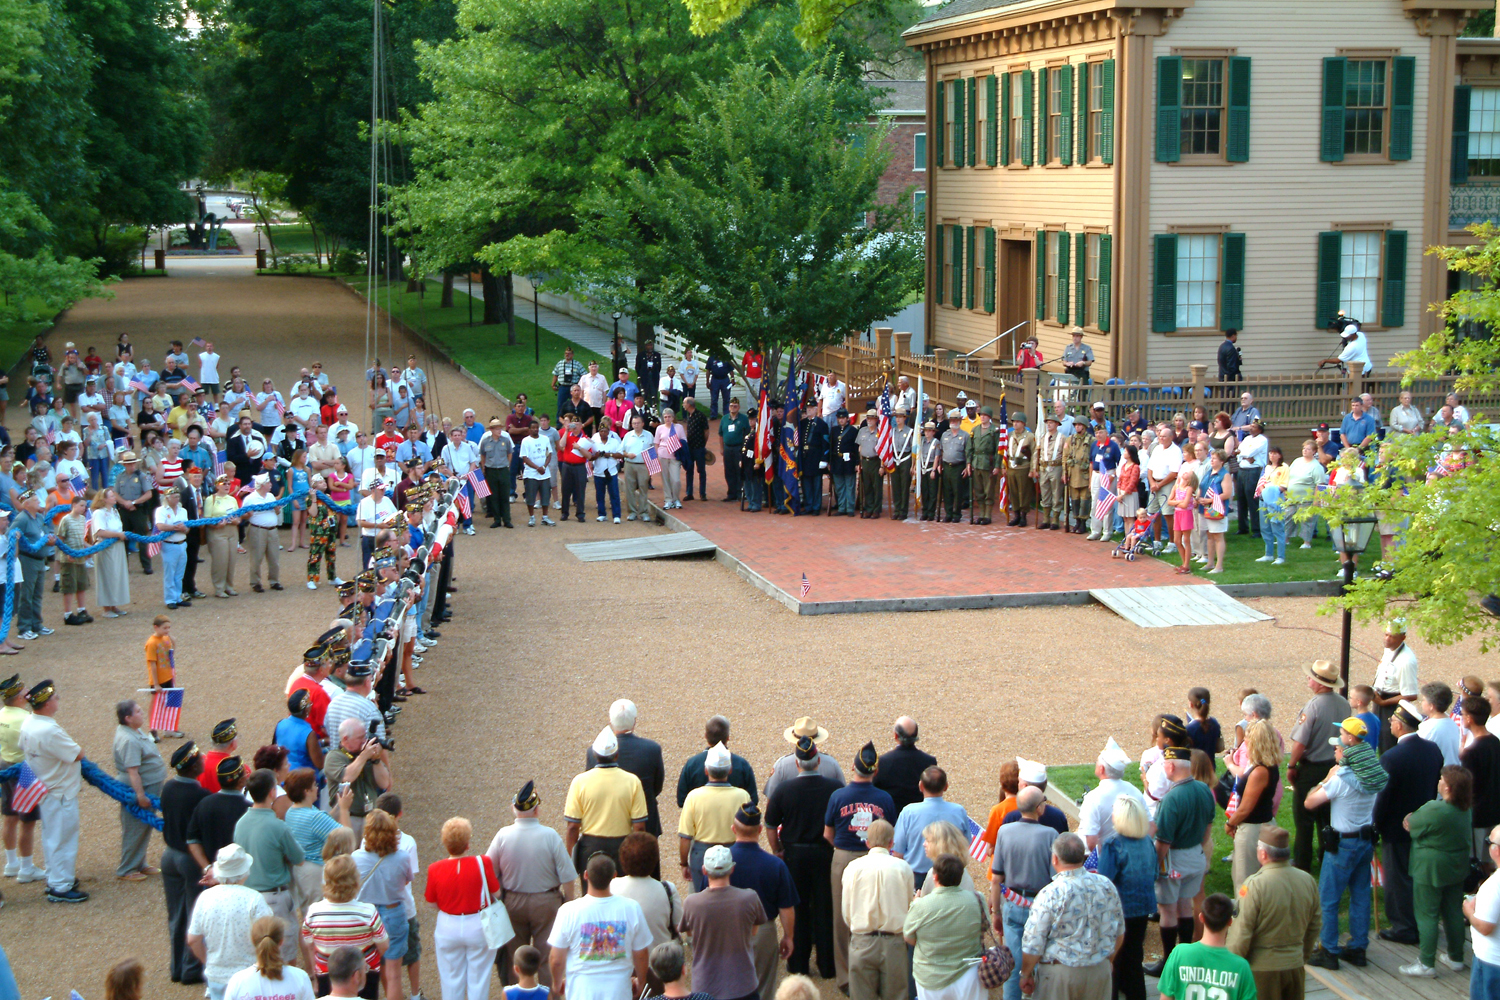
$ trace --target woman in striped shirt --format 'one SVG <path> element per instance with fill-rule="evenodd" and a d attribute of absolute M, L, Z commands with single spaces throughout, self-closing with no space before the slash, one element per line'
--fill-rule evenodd
<path fill-rule="evenodd" d="M 378 1000 L 380 960 L 389 943 L 385 928 L 375 905 L 355 900 L 360 888 L 359 874 L 351 856 L 337 856 L 327 860 L 323 867 L 323 899 L 309 905 L 302 926 L 302 939 L 312 952 L 319 996 L 327 996 L 331 987 L 328 975 L 328 958 L 338 947 L 349 946 L 360 949 L 368 966 L 365 985 L 358 995 L 367 1000 Z"/>
<path fill-rule="evenodd" d="M 174 438 L 167 439 L 165 456 L 161 459 L 155 470 L 157 486 L 159 490 L 176 484 L 181 477 L 184 464 L 180 455 L 182 443 Z"/>

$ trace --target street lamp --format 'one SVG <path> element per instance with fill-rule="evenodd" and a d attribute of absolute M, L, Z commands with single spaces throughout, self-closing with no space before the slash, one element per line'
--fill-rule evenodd
<path fill-rule="evenodd" d="M 621 367 L 620 361 L 622 352 L 620 348 L 619 333 L 619 322 L 623 313 L 617 310 L 612 313 L 612 317 L 614 322 L 614 329 L 612 345 L 611 367 L 615 369 L 615 373 L 618 378 L 618 368 Z"/>
<path fill-rule="evenodd" d="M 1345 518 L 1340 525 L 1330 525 L 1330 535 L 1335 549 L 1347 557 L 1343 563 L 1340 596 L 1345 596 L 1353 581 L 1358 557 L 1365 551 L 1376 529 L 1377 519 L 1371 516 Z M 1341 672 L 1342 684 L 1341 693 L 1346 699 L 1348 694 L 1349 664 L 1351 636 L 1351 614 L 1346 605 L 1343 613 L 1341 647 Z"/>

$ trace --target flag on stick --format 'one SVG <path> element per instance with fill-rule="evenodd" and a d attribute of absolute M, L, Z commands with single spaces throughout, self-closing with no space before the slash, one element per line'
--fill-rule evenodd
<path fill-rule="evenodd" d="M 801 598 L 805 600 L 810 593 L 811 585 L 804 571 L 801 578 Z"/>
<path fill-rule="evenodd" d="M 1006 399 L 1002 394 L 999 418 L 999 425 L 997 449 L 1000 472 L 997 493 L 997 505 L 1002 512 L 1008 509 L 1008 490 L 1005 459 L 1008 451 L 1009 439 L 1009 431 Z"/>
<path fill-rule="evenodd" d="M 36 809 L 43 797 L 47 794 L 48 789 L 25 761 L 20 763 L 16 786 L 12 798 L 12 810 L 19 815 L 24 814 Z"/>
<path fill-rule="evenodd" d="M 223 450 L 216 451 L 214 463 L 213 473 L 216 478 L 224 473 L 227 466 L 227 451 Z"/>
<path fill-rule="evenodd" d="M 81 494 L 86 490 L 88 483 L 86 477 L 80 474 L 72 477 L 69 481 L 73 491 L 76 494 Z"/>
<path fill-rule="evenodd" d="M 178 731 L 184 693 L 182 688 L 158 689 L 153 696 L 150 713 L 148 728 L 154 730 L 172 732 Z"/>
<path fill-rule="evenodd" d="M 987 859 L 990 853 L 990 845 L 982 839 L 983 835 L 983 828 L 971 817 L 966 814 L 966 833 L 971 837 L 970 856 L 974 860 L 982 863 Z"/>
<path fill-rule="evenodd" d="M 154 559 L 160 555 L 162 547 L 162 541 L 153 541 L 148 543 L 147 550 L 148 558 Z"/>
<path fill-rule="evenodd" d="M 475 499 L 483 499 L 490 496 L 491 492 L 485 479 L 478 468 L 469 470 L 466 479 L 474 493 Z"/>
<path fill-rule="evenodd" d="M 201 387 L 199 383 L 190 377 L 185 377 L 180 384 L 183 389 L 188 392 L 193 393 L 197 392 Z"/>
<path fill-rule="evenodd" d="M 661 472 L 661 464 L 655 447 L 649 447 L 644 454 L 644 462 L 649 475 L 659 475 Z"/>

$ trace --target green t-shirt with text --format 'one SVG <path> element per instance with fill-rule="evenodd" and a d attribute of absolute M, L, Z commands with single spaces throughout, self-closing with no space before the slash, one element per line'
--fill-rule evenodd
<path fill-rule="evenodd" d="M 1214 947 L 1200 943 L 1178 944 L 1172 951 L 1163 969 L 1158 985 L 1161 994 L 1174 1000 L 1256 1000 L 1257 992 L 1251 968 L 1247 960 L 1223 947 Z"/>

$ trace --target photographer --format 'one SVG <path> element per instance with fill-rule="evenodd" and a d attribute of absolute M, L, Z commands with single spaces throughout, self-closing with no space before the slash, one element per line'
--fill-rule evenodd
<path fill-rule="evenodd" d="M 1219 382 L 1237 382 L 1242 380 L 1242 353 L 1237 346 L 1238 329 L 1227 329 L 1225 333 L 1225 340 L 1219 345 L 1217 357 L 1218 371 Z"/>
<path fill-rule="evenodd" d="M 366 728 L 355 718 L 346 718 L 338 727 L 339 745 L 327 753 L 324 768 L 332 802 L 338 800 L 337 789 L 341 783 L 350 784 L 354 796 L 349 806 L 349 825 L 358 837 L 362 837 L 365 817 L 373 809 L 379 796 L 390 788 L 389 754 L 376 739 L 368 738 Z"/>
<path fill-rule="evenodd" d="M 1340 332 L 1343 346 L 1336 359 L 1362 375 L 1368 375 L 1373 368 L 1369 353 L 1369 347 L 1367 337 L 1362 331 L 1358 321 L 1345 317 L 1342 313 L 1329 325 Z"/>

